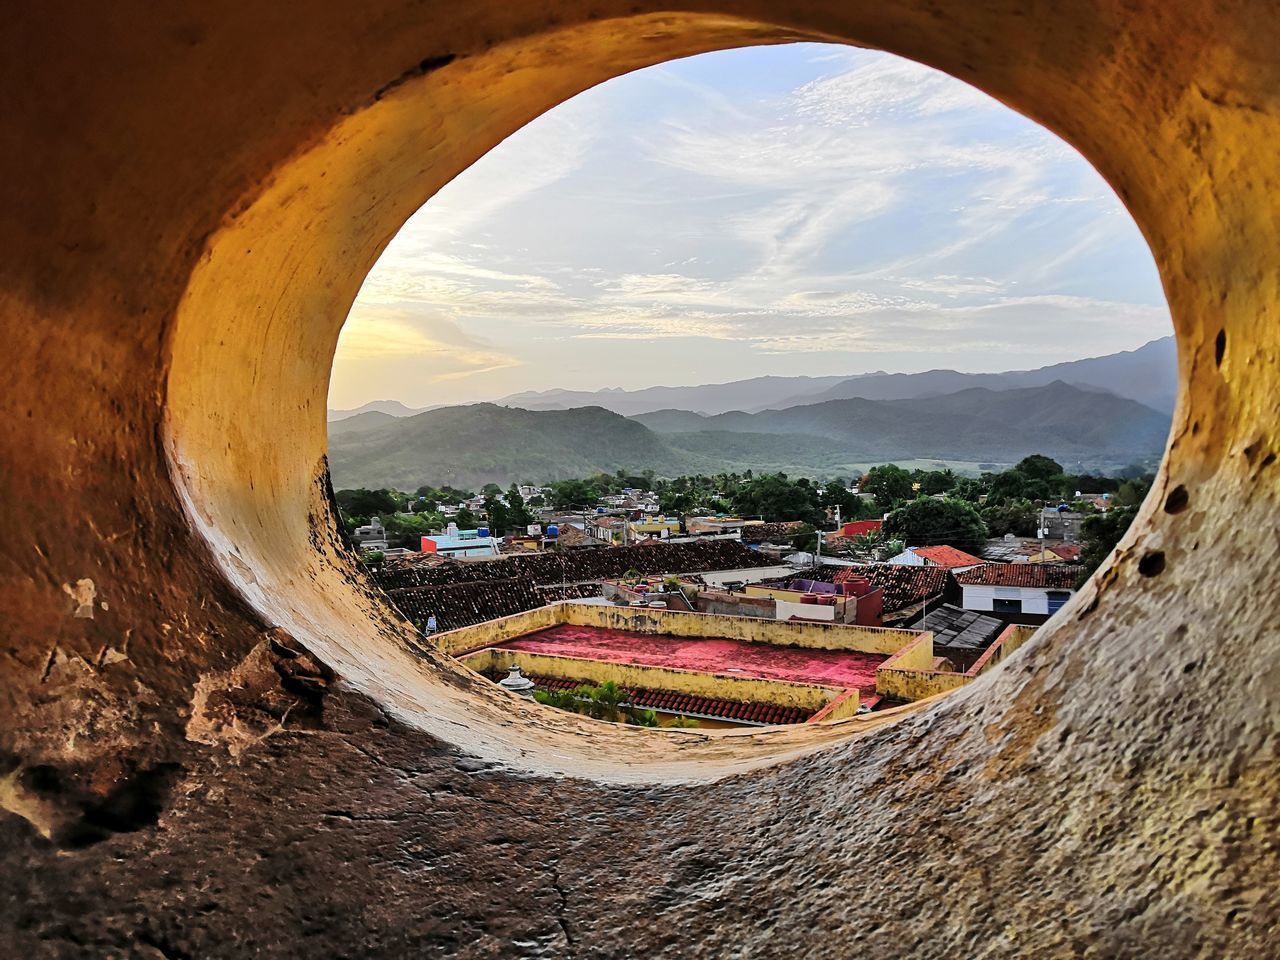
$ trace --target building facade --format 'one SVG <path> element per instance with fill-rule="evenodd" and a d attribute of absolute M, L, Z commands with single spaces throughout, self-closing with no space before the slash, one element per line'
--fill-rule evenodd
<path fill-rule="evenodd" d="M 1059 610 L 1075 591 L 1075 581 L 1080 567 L 1067 564 L 1009 564 L 989 563 L 954 575 L 962 593 L 961 605 L 964 609 L 991 614 L 1011 622 L 1040 623 Z"/>

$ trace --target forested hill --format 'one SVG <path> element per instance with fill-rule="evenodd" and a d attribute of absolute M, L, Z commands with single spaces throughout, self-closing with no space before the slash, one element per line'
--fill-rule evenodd
<path fill-rule="evenodd" d="M 485 404 L 443 408 L 400 419 L 371 411 L 330 426 L 330 465 L 335 487 L 414 487 L 425 483 L 475 487 L 488 482 L 545 481 L 624 469 L 635 474 L 648 469 L 660 476 L 746 470 L 822 474 L 847 473 L 859 465 L 928 458 L 954 461 L 1012 463 L 1035 451 L 1098 470 L 1152 458 L 1163 450 L 1169 417 L 1131 400 L 1058 382 L 1041 387 L 1016 390 L 969 389 L 945 396 L 891 401 L 845 399 L 749 414 L 738 412 L 709 417 L 681 410 L 660 411 L 629 419 L 599 407 L 536 411 Z"/>
<path fill-rule="evenodd" d="M 1018 460 L 1022 450 L 1050 449 L 1069 460 L 1123 458 L 1128 454 L 1147 455 L 1162 448 L 1170 424 L 1167 416 L 1130 400 L 1057 382 L 1042 387 L 1008 390 L 970 389 L 943 396 L 908 400 L 874 401 L 857 398 L 828 401 L 751 414 L 736 412 L 707 417 L 685 411 L 665 410 L 632 418 L 658 433 L 673 436 L 722 432 L 828 438 L 856 458 L 931 457 L 960 460 Z"/>
<path fill-rule="evenodd" d="M 1177 391 L 1177 357 L 1173 337 L 1165 337 L 1133 350 L 1027 370 L 994 373 L 967 373 L 951 370 L 934 370 L 917 373 L 876 373 L 845 377 L 762 377 L 728 383 L 678 387 L 651 387 L 638 390 L 609 389 L 596 391 L 551 390 L 516 393 L 497 402 L 529 409 L 563 409 L 594 405 L 630 416 L 671 409 L 716 414 L 738 411 L 756 412 L 840 399 L 893 400 L 935 397 L 973 388 L 1001 391 L 1044 386 L 1057 381 L 1134 400 L 1163 413 L 1172 413 Z"/>
<path fill-rule="evenodd" d="M 545 481 L 589 475 L 598 471 L 651 469 L 662 476 L 711 469 L 715 464 L 673 447 L 641 424 L 596 406 L 559 411 L 529 411 L 486 404 L 443 408 L 404 418 L 388 418 L 366 413 L 331 426 L 329 458 L 334 487 L 371 487 L 394 486 L 412 489 L 423 483 L 473 488 L 488 482 Z"/>

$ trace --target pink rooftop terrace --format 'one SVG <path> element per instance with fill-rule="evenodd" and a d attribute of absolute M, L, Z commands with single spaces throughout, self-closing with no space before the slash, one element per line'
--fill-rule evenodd
<path fill-rule="evenodd" d="M 562 624 L 498 644 L 496 648 L 600 661 L 741 676 L 841 688 L 858 687 L 862 698 L 875 694 L 875 668 L 888 658 L 881 654 L 790 648 L 723 638 L 688 638 L 638 633 L 597 627 Z"/>

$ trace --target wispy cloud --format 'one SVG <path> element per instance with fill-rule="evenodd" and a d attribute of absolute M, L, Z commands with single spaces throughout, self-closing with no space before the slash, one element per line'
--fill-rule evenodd
<path fill-rule="evenodd" d="M 876 367 L 887 357 L 922 368 L 960 364 L 991 369 L 1127 349 L 1168 332 L 1169 322 L 1151 258 L 1138 232 L 1101 178 L 1060 140 L 967 85 L 914 63 L 865 50 L 800 45 L 715 54 L 715 70 L 684 60 L 611 81 L 552 111 L 507 140 L 429 202 L 394 240 L 364 286 L 340 345 L 333 389 L 346 406 L 392 393 L 412 402 L 489 398 L 528 388 L 626 386 L 685 381 L 776 373 L 852 373 Z M 393 390 L 374 373 L 390 364 L 416 373 Z M 627 354 L 628 363 L 606 362 L 610 343 Z"/>
<path fill-rule="evenodd" d="M 430 382 L 450 380 L 520 366 L 521 360 L 495 348 L 485 340 L 467 334 L 454 322 L 445 318 L 397 308 L 360 305 L 343 328 L 338 345 L 338 354 L 344 366 L 413 362 L 422 377 Z"/>

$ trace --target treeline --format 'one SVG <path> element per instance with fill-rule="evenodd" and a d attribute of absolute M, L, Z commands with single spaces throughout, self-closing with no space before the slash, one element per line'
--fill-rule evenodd
<path fill-rule="evenodd" d="M 1031 455 L 1007 471 L 983 474 L 978 478 L 956 478 L 948 471 L 906 471 L 892 464 L 874 468 L 863 479 L 860 490 L 873 496 L 877 508 L 886 512 L 882 535 L 915 546 L 945 544 L 977 554 L 987 539 L 1009 535 L 1031 537 L 1038 535 L 1043 508 L 1065 505 L 1070 511 L 1086 515 L 1081 525 L 1081 582 L 1088 578 L 1126 532 L 1155 477 L 1132 469 L 1125 478 L 1067 473 L 1059 463 L 1043 455 Z M 1101 512 L 1092 497 L 1109 493 L 1108 510 Z"/>
<path fill-rule="evenodd" d="M 425 485 L 412 494 L 391 490 L 345 489 L 334 492 L 340 513 L 339 521 L 344 532 L 349 537 L 358 528 L 377 516 L 387 532 L 389 546 L 418 550 L 423 536 L 442 532 L 451 521 L 461 529 L 473 529 L 484 524 L 498 536 L 510 533 L 522 533 L 537 520 L 530 507 L 541 506 L 539 502 L 526 504 L 516 485 L 512 484 L 505 493 L 496 484 L 488 484 L 478 493 L 451 487 L 435 488 Z M 460 504 L 483 496 L 482 513 L 477 513 Z M 442 505 L 459 508 L 448 517 L 440 509 Z"/>
<path fill-rule="evenodd" d="M 946 544 L 975 552 L 991 537 L 1037 535 L 1042 507 L 1066 504 L 1069 509 L 1088 515 L 1082 526 L 1083 564 L 1091 573 L 1125 532 L 1154 479 L 1136 466 L 1120 477 L 1069 473 L 1055 460 L 1039 454 L 1027 457 L 1007 471 L 982 473 L 978 478 L 957 476 L 950 470 L 907 470 L 892 463 L 871 468 L 864 476 L 820 481 L 778 473 L 756 475 L 752 471 L 656 478 L 653 471 L 604 473 L 554 482 L 526 503 L 515 483 L 504 492 L 495 484 L 487 484 L 477 493 L 459 488 L 422 486 L 411 494 L 392 490 L 339 490 L 336 496 L 347 533 L 378 515 L 394 544 L 417 549 L 421 536 L 442 530 L 450 520 L 439 509 L 483 497 L 483 517 L 462 506 L 452 519 L 464 530 L 484 525 L 498 535 L 522 531 L 537 520 L 535 510 L 546 506 L 560 511 L 593 510 L 602 498 L 629 489 L 651 490 L 664 514 L 728 513 L 772 522 L 799 521 L 815 530 L 841 522 L 885 517 L 884 532 L 841 547 L 864 559 L 879 559 L 904 545 Z M 1110 509 L 1102 515 L 1087 496 L 1111 494 Z M 811 549 L 817 537 L 808 531 L 796 535 L 796 548 Z"/>

